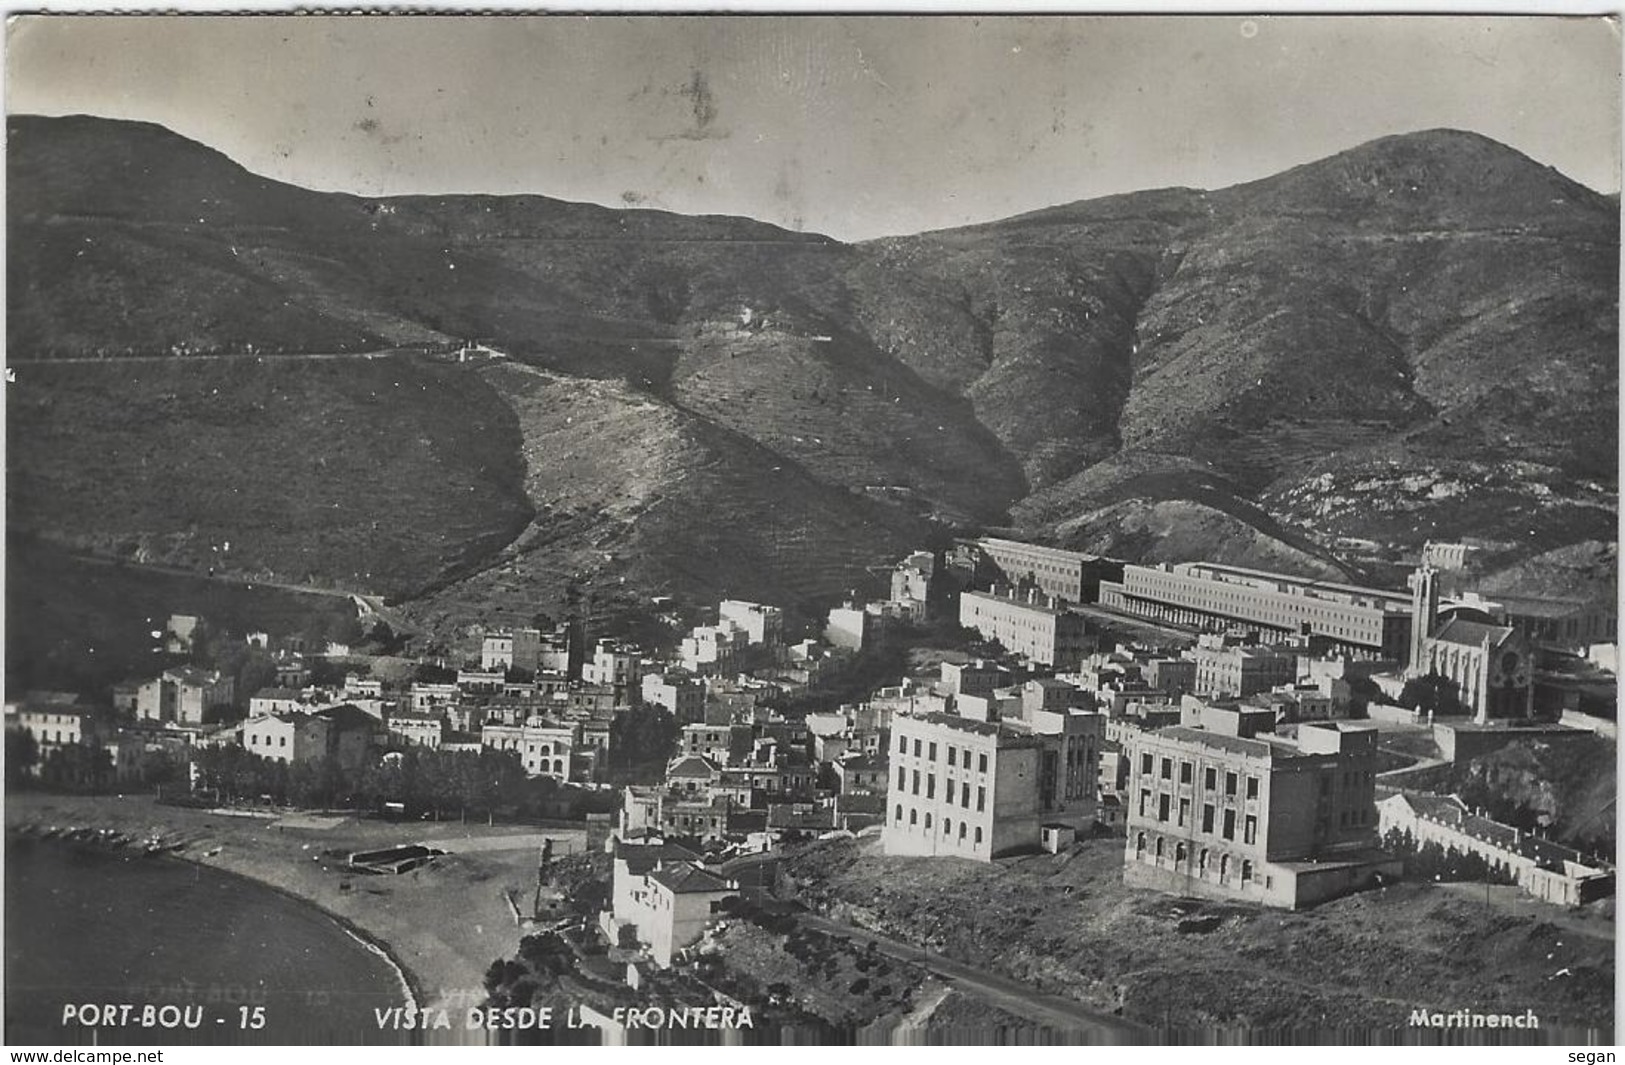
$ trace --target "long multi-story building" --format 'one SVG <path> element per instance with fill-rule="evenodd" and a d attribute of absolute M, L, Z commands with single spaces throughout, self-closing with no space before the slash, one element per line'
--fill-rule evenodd
<path fill-rule="evenodd" d="M 1034 593 L 1025 599 L 1010 595 L 997 588 L 991 591 L 967 591 L 960 594 L 960 624 L 977 630 L 985 639 L 996 640 L 1008 651 L 1032 662 L 1060 670 L 1077 669 L 1098 642 L 1087 633 L 1084 617 L 1069 612 L 1054 599 L 1042 599 Z"/>
<path fill-rule="evenodd" d="M 1186 563 L 1156 566 L 1125 565 L 1121 582 L 1102 582 L 1100 589 L 1100 605 L 1139 616 L 1200 628 L 1241 627 L 1261 634 L 1318 636 L 1346 653 L 1368 657 L 1405 658 L 1410 635 L 1412 609 L 1411 594 L 1300 578 L 1212 563 Z"/>
<path fill-rule="evenodd" d="M 1125 883 L 1182 894 L 1241 899 L 1296 909 L 1371 885 L 1384 876 L 1399 876 L 1399 863 L 1376 850 L 1378 817 L 1375 804 L 1376 730 L 1339 724 L 1302 725 L 1295 742 L 1265 734 L 1243 735 L 1184 725 L 1121 734 L 1128 766 Z M 1238 734 L 1250 732 L 1248 715 L 1234 714 Z M 1217 724 L 1220 715 L 1203 718 Z"/>
<path fill-rule="evenodd" d="M 1102 580 L 1120 580 L 1124 564 L 1109 559 L 1077 552 L 985 536 L 975 542 L 985 560 L 997 569 L 1000 581 L 1013 585 L 1031 581 L 1043 594 L 1075 603 L 1096 601 Z"/>
<path fill-rule="evenodd" d="M 97 737 L 94 714 L 77 694 L 64 692 L 28 692 L 20 702 L 6 704 L 6 728 L 15 728 L 32 735 L 41 756 L 53 750 L 96 741 Z"/>

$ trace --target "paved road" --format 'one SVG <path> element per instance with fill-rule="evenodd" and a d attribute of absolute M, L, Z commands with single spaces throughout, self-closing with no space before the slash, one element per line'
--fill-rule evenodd
<path fill-rule="evenodd" d="M 252 588 L 259 587 L 348 600 L 358 611 L 364 623 L 371 620 L 384 620 L 397 635 L 413 635 L 419 630 L 395 610 L 386 606 L 382 596 L 335 587 L 259 578 L 227 571 L 212 572 L 158 563 L 146 563 L 115 559 L 63 547 L 64 552 L 77 561 L 86 564 L 127 569 L 132 572 L 155 573 L 187 578 L 234 584 Z"/>
<path fill-rule="evenodd" d="M 958 989 L 977 996 L 1005 1011 L 1055 1030 L 1056 1034 L 1088 1044 L 1143 1044 L 1152 1034 L 1143 1027 L 1116 1016 L 1095 1011 L 1069 999 L 1040 993 L 1025 984 L 970 966 L 857 927 L 812 914 L 800 914 L 800 921 L 822 932 L 864 942 L 873 942 L 882 953 L 925 969 L 950 982 Z"/>
<path fill-rule="evenodd" d="M 89 364 L 114 365 L 137 363 L 170 363 L 208 361 L 229 361 L 234 362 L 370 360 L 408 356 L 422 356 L 423 352 L 393 351 L 372 351 L 368 352 L 267 352 L 247 353 L 233 352 L 177 354 L 138 354 L 103 356 L 60 356 L 33 358 L 10 358 L 7 364 L 12 367 L 42 367 Z M 451 361 L 443 356 L 443 361 Z"/>

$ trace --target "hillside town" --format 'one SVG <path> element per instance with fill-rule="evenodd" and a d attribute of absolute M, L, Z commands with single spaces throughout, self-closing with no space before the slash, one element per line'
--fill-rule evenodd
<path fill-rule="evenodd" d="M 1616 617 L 1580 603 L 1496 601 L 1470 588 L 1463 544 L 1428 544 L 1403 592 L 1303 579 L 1212 563 L 1148 566 L 988 537 L 910 553 L 893 567 L 882 597 L 852 596 L 796 629 L 779 605 L 724 599 L 660 653 L 612 635 L 589 635 L 585 621 L 470 630 L 461 652 L 425 658 L 370 656 L 340 643 L 255 632 L 230 637 L 257 656 L 266 685 L 245 693 L 230 670 L 202 661 L 209 619 L 174 615 L 152 634 L 162 669 L 115 686 L 102 704 L 73 693 L 31 692 L 5 705 L 10 769 L 59 786 L 157 790 L 177 802 L 328 807 L 423 818 L 473 806 L 489 819 L 547 816 L 579 819 L 587 850 L 613 859 L 595 934 L 633 966 L 681 970 L 703 954 L 723 914 L 771 902 L 784 857 L 820 840 L 874 839 L 887 859 L 992 863 L 1119 839 L 1123 885 L 1147 893 L 1298 910 L 1422 874 L 1499 883 L 1552 907 L 1579 907 L 1614 894 L 1613 855 L 1559 843 L 1548 825 L 1503 823 L 1441 787 L 1455 768 L 1520 743 L 1552 748 L 1615 737 L 1612 703 L 1597 703 L 1616 669 Z M 426 782 L 433 758 L 444 759 L 442 793 Z"/>

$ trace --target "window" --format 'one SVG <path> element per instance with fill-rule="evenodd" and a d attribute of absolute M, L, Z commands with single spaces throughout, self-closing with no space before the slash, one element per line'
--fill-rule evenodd
<path fill-rule="evenodd" d="M 1259 781 L 1257 777 L 1252 776 L 1248 776 L 1246 780 L 1246 790 L 1245 795 L 1247 799 L 1254 799 L 1258 798 L 1259 790 Z"/>
<path fill-rule="evenodd" d="M 966 831 L 967 827 L 966 823 L 962 821 L 959 826 L 958 837 L 961 842 L 966 838 Z M 978 842 L 980 837 L 980 830 L 978 830 Z"/>
<path fill-rule="evenodd" d="M 287 743 L 286 744 L 287 738 L 284 734 L 284 736 L 279 737 L 279 747 L 286 747 Z"/>
<path fill-rule="evenodd" d="M 1252 879 L 1253 870 L 1251 861 L 1244 859 L 1241 863 L 1241 879 L 1243 883 L 1249 883 Z"/>
<path fill-rule="evenodd" d="M 1246 816 L 1244 823 L 1244 842 L 1250 844 L 1256 842 L 1256 836 L 1257 820 L 1256 816 Z"/>
<path fill-rule="evenodd" d="M 1159 836 L 1155 843 L 1154 851 L 1156 859 L 1160 862 L 1164 854 L 1164 840 Z"/>
<path fill-rule="evenodd" d="M 1181 827 L 1185 826 L 1190 816 L 1191 803 L 1189 799 L 1181 798 L 1179 802 L 1178 815 L 1177 824 Z"/>
<path fill-rule="evenodd" d="M 1222 855 L 1220 863 L 1220 876 L 1221 882 L 1229 877 L 1229 871 L 1230 859 L 1228 855 Z"/>
<path fill-rule="evenodd" d="M 919 739 L 915 739 L 913 743 L 913 755 L 920 758 L 922 750 L 922 744 Z"/>
<path fill-rule="evenodd" d="M 979 846 L 982 841 L 983 835 L 983 828 L 979 826 L 974 829 L 974 843 Z"/>
<path fill-rule="evenodd" d="M 912 793 L 918 796 L 920 789 L 920 774 L 918 770 L 912 771 Z"/>
<path fill-rule="evenodd" d="M 944 835 L 947 836 L 951 835 L 951 830 L 952 824 L 951 819 L 945 818 L 944 817 L 943 824 Z"/>
<path fill-rule="evenodd" d="M 947 764 L 951 767 L 955 767 L 957 760 L 957 748 L 951 745 L 947 746 Z"/>
<path fill-rule="evenodd" d="M 899 754 L 907 754 L 907 737 L 899 735 Z"/>
<path fill-rule="evenodd" d="M 986 790 L 983 786 L 977 789 L 977 803 L 976 808 L 978 812 L 982 812 L 985 808 Z"/>
<path fill-rule="evenodd" d="M 895 819 L 897 823 L 901 824 L 903 817 L 903 809 L 900 803 L 895 806 Z"/>
<path fill-rule="evenodd" d="M 1237 792 L 1237 774 L 1233 772 L 1227 772 L 1225 775 L 1225 794 L 1228 796 L 1234 796 Z"/>
<path fill-rule="evenodd" d="M 1136 858 L 1143 859 L 1144 854 L 1146 847 L 1146 838 L 1144 832 L 1137 834 L 1136 845 Z"/>
<path fill-rule="evenodd" d="M 925 814 L 924 821 L 924 829 L 928 831 L 932 828 L 932 814 L 928 812 Z"/>
<path fill-rule="evenodd" d="M 926 797 L 929 799 L 934 798 L 934 783 L 935 779 L 934 774 L 928 774 L 926 778 Z"/>
<path fill-rule="evenodd" d="M 1166 794 L 1162 794 L 1158 796 L 1158 821 L 1165 822 L 1169 820 L 1170 800 L 1170 796 Z"/>
<path fill-rule="evenodd" d="M 1139 816 L 1147 816 L 1151 792 L 1147 789 L 1140 790 L 1139 807 Z"/>
<path fill-rule="evenodd" d="M 967 809 L 970 807 L 970 786 L 966 783 L 961 783 L 961 806 Z"/>
<path fill-rule="evenodd" d="M 917 809 L 911 808 L 909 812 L 909 823 L 911 827 L 917 823 L 918 815 Z"/>
<path fill-rule="evenodd" d="M 907 779 L 906 774 L 906 770 L 900 767 L 898 771 L 898 781 L 897 786 L 900 791 L 906 788 Z"/>
<path fill-rule="evenodd" d="M 1210 791 L 1216 789 L 1216 769 L 1212 767 L 1206 767 L 1204 773 L 1204 787 Z"/>
<path fill-rule="evenodd" d="M 986 772 L 988 767 L 987 756 L 984 752 L 978 756 L 978 772 Z"/>
<path fill-rule="evenodd" d="M 1207 870 L 1209 853 L 1207 849 L 1205 848 L 1200 850 L 1198 858 L 1198 875 L 1205 876 Z"/>
<path fill-rule="evenodd" d="M 1167 757 L 1161 758 L 1160 777 L 1165 780 L 1172 779 L 1172 760 Z"/>
<path fill-rule="evenodd" d="M 1153 756 L 1148 753 L 1142 755 L 1142 765 L 1141 774 L 1147 776 L 1151 775 L 1153 771 Z"/>
<path fill-rule="evenodd" d="M 928 760 L 935 762 L 937 758 L 937 744 L 934 742 L 930 742 L 928 749 Z"/>
<path fill-rule="evenodd" d="M 1183 866 L 1187 859 L 1187 850 L 1185 844 L 1177 843 L 1175 850 L 1175 854 L 1174 858 L 1176 866 Z"/>
<path fill-rule="evenodd" d="M 1192 763 L 1187 761 L 1182 761 L 1180 765 L 1180 784 L 1191 784 L 1193 781 L 1193 775 L 1194 767 Z"/>
<path fill-rule="evenodd" d="M 1202 832 L 1211 834 L 1214 830 L 1214 825 L 1215 807 L 1211 804 L 1204 804 L 1203 808 L 1202 825 Z"/>
<path fill-rule="evenodd" d="M 1235 810 L 1225 809 L 1223 819 L 1223 829 L 1222 836 L 1226 839 L 1234 839 L 1235 829 Z"/>

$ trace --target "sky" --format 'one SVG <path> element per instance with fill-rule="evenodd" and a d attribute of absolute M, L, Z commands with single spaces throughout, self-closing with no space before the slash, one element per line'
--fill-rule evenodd
<path fill-rule="evenodd" d="M 89 114 L 154 121 L 226 153 L 253 172 L 308 187 L 369 195 L 453 192 L 532 193 L 601 204 L 742 215 L 851 240 L 954 226 L 1101 195 L 1167 186 L 1216 188 L 1265 176 L 1387 134 L 1439 127 L 1473 129 L 1603 192 L 1619 189 L 1621 48 L 1617 21 L 1597 17 L 1167 16 L 1021 17 L 865 16 L 194 17 L 36 17 L 11 20 L 6 49 L 7 113 Z"/>

